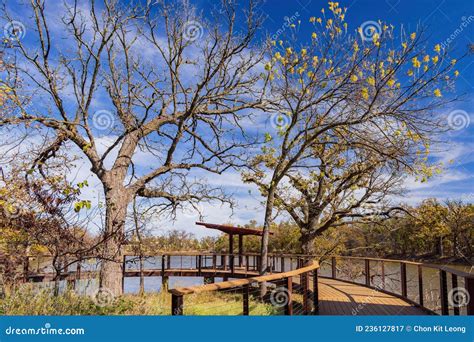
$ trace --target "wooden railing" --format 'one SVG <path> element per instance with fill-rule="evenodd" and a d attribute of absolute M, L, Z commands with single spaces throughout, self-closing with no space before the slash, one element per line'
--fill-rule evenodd
<path fill-rule="evenodd" d="M 278 277 L 285 278 L 284 273 L 296 271 L 308 260 L 319 259 L 320 267 L 319 276 L 332 278 L 365 286 L 399 297 L 423 309 L 428 313 L 446 315 L 474 315 L 474 275 L 445 266 L 410 261 L 363 257 L 341 256 L 318 257 L 299 254 L 270 254 L 267 261 L 268 273 L 274 273 Z M 155 263 L 147 269 L 145 276 L 157 276 L 161 275 L 172 276 L 189 275 L 205 277 L 221 277 L 225 279 L 254 277 L 245 280 L 255 285 L 255 276 L 259 271 L 261 263 L 261 256 L 255 253 L 237 254 L 202 253 L 196 252 L 176 252 L 159 254 L 144 257 L 148 260 L 154 259 Z M 82 278 L 95 276 L 97 271 L 85 269 L 79 262 L 62 270 L 60 278 L 72 283 Z M 31 258 L 35 261 L 24 267 L 26 280 L 41 281 L 51 279 L 52 274 L 42 270 L 36 256 Z M 138 268 L 130 267 L 139 257 L 126 255 L 123 260 L 123 277 L 137 277 Z M 239 285 L 244 290 L 244 285 Z M 455 301 L 461 299 L 460 303 Z"/>
<path fill-rule="evenodd" d="M 250 315 L 249 304 L 252 295 L 260 301 L 283 307 L 285 315 L 294 315 L 293 298 L 294 293 L 298 293 L 302 294 L 302 308 L 301 313 L 307 315 L 311 313 L 316 314 L 319 306 L 318 299 L 318 273 L 319 263 L 316 261 L 310 261 L 306 265 L 290 271 L 262 276 L 222 282 L 198 286 L 186 287 L 182 287 L 169 290 L 172 296 L 172 315 L 184 315 L 185 302 L 184 297 L 188 295 L 197 294 L 207 292 L 229 292 L 242 294 L 242 315 Z M 262 295 L 261 290 L 261 284 L 275 284 L 280 286 L 271 290 L 269 296 Z M 280 295 L 283 299 L 274 299 Z M 300 277 L 295 281 L 293 277 Z"/>
<path fill-rule="evenodd" d="M 401 260 L 345 256 L 331 256 L 320 264 L 330 265 L 330 277 L 336 279 L 367 286 L 401 298 L 413 304 L 422 308 L 429 313 L 445 315 L 458 315 L 463 314 L 474 315 L 474 274 L 469 273 L 446 266 Z M 425 273 L 436 274 L 438 286 L 433 287 L 433 279 L 426 279 Z M 353 270 L 356 262 L 360 263 L 359 272 Z M 408 269 L 411 269 L 412 279 L 408 279 Z M 344 275 L 344 265 L 348 266 Z M 413 284 L 409 292 L 409 283 Z M 399 283 L 398 289 L 393 287 Z"/>

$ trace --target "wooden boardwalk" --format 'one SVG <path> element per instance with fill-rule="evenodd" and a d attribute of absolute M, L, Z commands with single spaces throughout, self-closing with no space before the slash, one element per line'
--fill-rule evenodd
<path fill-rule="evenodd" d="M 450 289 L 460 287 L 474 298 L 474 275 L 469 273 L 439 265 L 425 264 L 411 261 L 347 256 L 332 256 L 322 261 L 324 269 L 320 265 L 317 257 L 301 255 L 271 255 L 267 261 L 273 272 L 261 277 L 256 271 L 261 263 L 261 258 L 254 254 L 231 255 L 226 254 L 187 252 L 153 255 L 148 257 L 156 259 L 149 268 L 142 271 L 145 277 L 162 277 L 163 284 L 168 283 L 168 277 L 202 277 L 206 286 L 201 285 L 172 289 L 172 310 L 174 315 L 183 315 L 182 304 L 185 296 L 191 293 L 202 292 L 204 287 L 210 291 L 219 291 L 224 288 L 237 293 L 243 293 L 242 302 L 244 315 L 249 313 L 250 290 L 264 282 L 270 282 L 285 289 L 290 294 L 295 293 L 294 301 L 286 304 L 285 315 L 319 313 L 313 310 L 317 306 L 320 315 L 427 315 L 431 314 L 454 315 L 474 315 L 474 301 L 471 300 L 465 308 L 450 305 L 448 296 Z M 58 278 L 67 281 L 71 286 L 76 286 L 79 279 L 88 279 L 97 277 L 97 272 L 87 270 L 78 262 L 74 271 L 67 267 Z M 425 270 L 436 271 L 439 275 L 440 295 L 424 304 L 424 296 L 426 285 L 423 281 Z M 44 273 L 45 267 L 41 268 L 40 259 L 36 255 L 35 272 L 27 264 L 24 268 L 24 282 L 37 282 L 52 281 L 55 275 L 51 273 Z M 390 276 L 400 282 L 400 290 L 395 293 L 377 291 L 367 286 L 374 284 L 374 279 L 380 279 L 380 286 L 384 286 L 387 268 L 397 270 Z M 122 279 L 129 277 L 139 277 L 140 273 L 136 268 L 136 259 L 126 260 L 131 256 L 123 255 L 123 264 Z M 417 298 L 409 298 L 407 272 L 409 266 L 411 273 L 416 272 Z M 318 297 L 313 296 L 316 278 L 318 286 Z M 340 279 L 354 279 L 354 283 L 341 280 Z M 360 284 L 362 276 L 367 287 Z M 358 276 L 350 274 L 353 268 Z M 217 285 L 209 285 L 215 281 Z"/>
<path fill-rule="evenodd" d="M 397 297 L 363 286 L 332 279 L 324 278 L 319 277 L 319 314 L 322 315 L 426 315 L 426 311 L 407 302 Z"/>

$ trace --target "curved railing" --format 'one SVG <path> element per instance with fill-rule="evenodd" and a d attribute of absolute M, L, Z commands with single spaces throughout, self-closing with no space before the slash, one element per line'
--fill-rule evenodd
<path fill-rule="evenodd" d="M 250 304 L 252 297 L 257 301 L 263 303 L 268 303 L 273 306 L 279 308 L 284 308 L 285 315 L 292 315 L 297 313 L 301 313 L 307 315 L 311 313 L 316 314 L 318 311 L 318 292 L 317 273 L 319 266 L 318 261 L 310 261 L 308 264 L 291 271 L 261 276 L 190 287 L 182 287 L 169 290 L 172 295 L 172 315 L 183 315 L 185 311 L 184 297 L 196 294 L 200 294 L 208 292 L 216 292 L 230 294 L 234 295 L 241 294 L 242 315 L 250 315 Z M 293 298 L 295 294 L 300 294 L 301 305 L 295 305 Z M 271 289 L 262 290 L 262 285 Z"/>
<path fill-rule="evenodd" d="M 322 257 L 299 254 L 269 254 L 267 262 L 267 273 L 275 273 L 279 277 L 284 277 L 283 273 L 296 270 L 310 260 L 319 259 L 320 265 L 319 276 L 330 278 L 365 286 L 396 296 L 423 309 L 428 313 L 446 315 L 474 315 L 474 275 L 451 267 L 410 261 L 364 257 L 342 256 L 328 256 Z M 143 257 L 146 261 L 144 269 L 140 270 L 138 266 L 140 257 L 129 255 L 123 257 L 123 277 L 158 276 L 165 278 L 171 276 L 195 276 L 204 277 L 206 282 L 214 282 L 215 278 L 221 278 L 225 281 L 231 278 L 248 278 L 253 279 L 257 276 L 261 263 L 260 255 L 251 253 L 241 254 L 230 254 L 187 252 L 178 252 L 174 253 L 164 253 Z M 78 279 L 97 276 L 97 267 L 86 267 L 85 263 L 77 262 L 66 266 L 59 274 L 59 279 L 68 281 L 74 286 Z M 28 281 L 50 281 L 54 275 L 51 270 L 44 267 L 44 263 L 35 255 L 25 267 L 24 279 Z"/>
<path fill-rule="evenodd" d="M 474 274 L 469 273 L 446 266 L 409 261 L 364 257 L 342 256 L 332 256 L 321 260 L 321 276 L 327 277 L 369 287 L 401 298 L 423 309 L 428 313 L 446 315 L 458 315 L 463 314 L 474 315 Z"/>

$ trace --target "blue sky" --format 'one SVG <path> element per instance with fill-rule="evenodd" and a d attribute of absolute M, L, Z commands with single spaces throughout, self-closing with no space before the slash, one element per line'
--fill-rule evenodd
<path fill-rule="evenodd" d="M 440 108 L 439 113 L 446 118 L 446 125 L 449 125 L 450 113 L 458 118 L 456 129 L 444 136 L 445 143 L 433 149 L 433 161 L 442 162 L 446 167 L 444 172 L 425 183 L 416 182 L 412 179 L 407 179 L 405 185 L 407 192 L 403 197 L 395 200 L 410 204 L 416 204 L 425 198 L 434 197 L 442 201 L 448 199 L 462 199 L 466 202 L 474 202 L 474 53 L 459 62 L 458 68 L 460 76 L 456 86 L 456 94 L 463 95 L 461 101 L 447 108 Z M 348 7 L 346 18 L 350 28 L 356 28 L 369 21 L 381 21 L 393 24 L 397 29 L 402 27 L 408 32 L 412 32 L 420 25 L 424 26 L 428 33 L 429 44 L 444 44 L 451 52 L 451 57 L 455 58 L 465 53 L 469 44 L 474 44 L 474 1 L 454 0 L 450 1 L 436 0 L 353 0 L 351 1 L 339 1 L 341 7 Z M 327 8 L 327 1 L 307 0 L 297 0 L 291 1 L 274 0 L 265 2 L 258 8 L 265 19 L 264 28 L 269 37 L 275 37 L 280 32 L 288 29 L 285 23 L 289 21 L 296 24 L 300 19 L 299 34 L 309 37 L 311 33 L 311 26 L 307 24 L 310 16 L 320 16 L 321 7 Z M 232 221 L 239 223 L 251 218 L 261 221 L 261 211 L 238 209 Z M 248 200 L 248 193 L 236 187 L 236 193 L 248 206 L 250 210 L 253 202 Z M 206 9 L 214 2 L 210 0 L 193 2 Z"/>
<path fill-rule="evenodd" d="M 407 193 L 403 198 L 395 200 L 411 204 L 415 204 L 428 197 L 435 197 L 441 200 L 449 198 L 461 198 L 467 202 L 474 202 L 474 128 L 474 53 L 459 62 L 458 68 L 460 75 L 457 84 L 457 94 L 463 94 L 463 100 L 447 108 L 440 108 L 440 115 L 446 116 L 446 125 L 450 124 L 449 118 L 456 118 L 454 125 L 458 128 L 445 135 L 446 144 L 433 148 L 433 161 L 443 161 L 447 168 L 442 174 L 431 179 L 425 183 L 418 183 L 411 179 L 406 180 Z M 451 52 L 452 58 L 456 58 L 466 51 L 468 44 L 474 44 L 474 1 L 458 0 L 446 1 L 416 0 L 382 0 L 378 1 L 356 0 L 354 1 L 339 1 L 341 7 L 348 7 L 346 18 L 350 29 L 355 29 L 367 22 L 381 20 L 394 25 L 398 28 L 403 27 L 408 32 L 414 31 L 419 24 L 425 26 L 429 34 L 429 44 L 444 44 Z M 208 178 L 209 184 L 224 185 L 228 192 L 234 194 L 236 200 L 239 204 L 232 216 L 229 208 L 206 204 L 201 207 L 206 221 L 218 223 L 230 223 L 243 224 L 252 219 L 262 222 L 263 212 L 260 202 L 262 200 L 255 187 L 242 184 L 239 173 L 234 171 L 218 177 L 214 176 Z M 259 5 L 258 9 L 265 19 L 262 35 L 277 37 L 279 32 L 288 30 L 287 22 L 296 23 L 302 21 L 298 32 L 303 36 L 310 37 L 311 27 L 308 23 L 310 16 L 319 16 L 322 7 L 327 8 L 327 1 L 305 0 L 282 1 L 278 0 L 269 0 Z M 170 227 L 188 230 L 201 237 L 209 232 L 193 225 L 199 218 L 198 214 L 191 209 L 183 213 L 178 213 L 178 220 L 174 222 L 157 219 L 156 226 L 163 231 Z M 87 177 L 91 186 L 84 194 L 84 198 L 100 199 L 101 188 L 88 171 L 89 167 L 86 163 L 79 167 L 75 176 L 80 181 Z M 190 2 L 206 13 L 216 2 L 211 0 L 195 0 Z M 143 164 L 147 163 L 146 156 L 137 154 L 137 161 L 143 158 Z M 27 33 L 25 38 L 28 43 L 33 37 Z M 454 160 L 454 164 L 449 164 L 448 160 Z M 16 14 L 22 20 L 19 10 Z M 46 1 L 51 5 L 54 1 Z"/>

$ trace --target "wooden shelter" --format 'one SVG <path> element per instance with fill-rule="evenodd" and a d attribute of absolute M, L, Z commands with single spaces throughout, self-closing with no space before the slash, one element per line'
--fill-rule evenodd
<path fill-rule="evenodd" d="M 263 236 L 263 231 L 261 230 L 239 227 L 209 223 L 201 222 L 196 222 L 197 225 L 203 226 L 210 229 L 215 229 L 220 231 L 228 235 L 229 239 L 229 254 L 233 256 L 234 250 L 234 238 L 233 240 L 234 235 L 238 235 L 238 246 L 239 266 L 242 266 L 243 254 L 244 254 L 243 247 L 243 236 L 248 235 Z M 274 235 L 271 231 L 269 235 Z"/>

